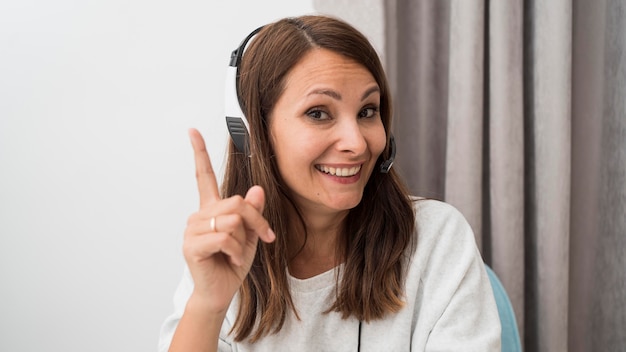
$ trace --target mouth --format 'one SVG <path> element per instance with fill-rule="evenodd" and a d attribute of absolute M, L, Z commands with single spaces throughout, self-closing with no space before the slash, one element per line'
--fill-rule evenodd
<path fill-rule="evenodd" d="M 316 169 L 326 174 L 339 177 L 351 177 L 359 173 L 361 169 L 362 165 L 357 165 L 357 166 L 341 168 L 342 167 L 334 167 L 323 165 L 315 165 Z"/>

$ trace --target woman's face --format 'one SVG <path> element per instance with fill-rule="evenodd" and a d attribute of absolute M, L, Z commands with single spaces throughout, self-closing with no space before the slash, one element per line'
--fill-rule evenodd
<path fill-rule="evenodd" d="M 379 113 L 380 101 L 380 92 L 378 84 L 370 72 L 359 63 L 327 49 L 312 49 L 290 71 L 285 79 L 285 88 L 270 115 L 270 132 L 279 171 L 293 195 L 295 201 L 306 217 L 312 213 L 325 214 L 344 212 L 355 207 L 361 200 L 364 188 L 375 166 L 376 161 L 386 146 L 386 133 Z"/>

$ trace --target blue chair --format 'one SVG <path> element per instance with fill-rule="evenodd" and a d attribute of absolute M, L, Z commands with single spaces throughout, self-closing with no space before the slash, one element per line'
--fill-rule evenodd
<path fill-rule="evenodd" d="M 502 352 L 521 352 L 522 350 L 518 327 L 512 305 L 502 284 L 493 270 L 489 266 L 485 265 L 487 273 L 493 289 L 502 328 L 501 332 L 502 346 Z"/>

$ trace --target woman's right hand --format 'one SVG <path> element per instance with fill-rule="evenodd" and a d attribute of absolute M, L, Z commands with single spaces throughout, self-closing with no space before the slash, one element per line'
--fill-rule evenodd
<path fill-rule="evenodd" d="M 225 314 L 234 295 L 241 285 L 251 266 L 255 256 L 258 240 L 271 243 L 276 237 L 262 213 L 265 201 L 264 190 L 258 186 L 251 187 L 245 197 L 235 196 L 224 199 L 220 198 L 216 179 L 203 138 L 197 130 L 191 129 L 189 133 L 194 152 L 197 182 L 200 204 L 199 210 L 189 217 L 184 238 L 183 252 L 194 282 L 194 290 L 190 299 L 194 301 L 196 306 L 207 309 L 206 313 Z"/>

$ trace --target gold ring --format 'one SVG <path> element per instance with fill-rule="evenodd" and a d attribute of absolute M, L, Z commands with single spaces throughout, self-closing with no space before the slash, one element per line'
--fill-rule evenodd
<path fill-rule="evenodd" d="M 216 219 L 217 218 L 213 217 L 210 220 L 210 228 L 211 232 L 217 232 L 216 225 Z"/>

